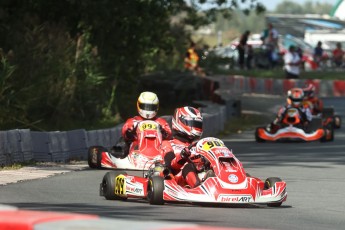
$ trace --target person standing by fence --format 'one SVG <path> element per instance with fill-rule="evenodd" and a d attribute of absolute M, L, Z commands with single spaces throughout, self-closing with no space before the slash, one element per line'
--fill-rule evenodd
<path fill-rule="evenodd" d="M 250 33 L 249 29 L 242 34 L 242 35 L 239 41 L 239 43 L 237 47 L 238 52 L 239 56 L 239 60 L 238 61 L 240 69 L 242 69 L 244 68 L 245 60 L 245 54 L 247 43 Z"/>

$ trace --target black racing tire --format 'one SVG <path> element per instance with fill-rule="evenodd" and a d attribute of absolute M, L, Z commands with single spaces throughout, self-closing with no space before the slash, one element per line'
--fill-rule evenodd
<path fill-rule="evenodd" d="M 334 127 L 335 129 L 339 129 L 341 126 L 342 121 L 340 116 L 336 115 L 335 115 L 333 119 Z"/>
<path fill-rule="evenodd" d="M 278 177 L 270 177 L 265 180 L 264 189 L 268 189 L 272 188 L 275 184 L 277 182 L 281 182 L 282 180 Z M 268 203 L 267 206 L 272 207 L 277 207 L 281 206 L 282 202 L 277 202 L 275 203 Z"/>
<path fill-rule="evenodd" d="M 163 195 L 164 187 L 164 180 L 162 177 L 158 176 L 153 176 L 149 179 L 148 188 L 148 193 L 147 198 L 150 204 L 153 205 L 163 205 L 164 203 Z"/>
<path fill-rule="evenodd" d="M 101 153 L 104 151 L 108 151 L 102 146 L 90 146 L 88 149 L 88 164 L 90 168 L 97 169 L 101 169 L 101 165 L 102 155 Z"/>
<path fill-rule="evenodd" d="M 261 138 L 258 134 L 259 132 L 258 133 L 259 129 L 263 128 L 264 127 L 259 127 L 257 128 L 256 129 L 255 134 L 255 138 L 256 142 L 261 143 L 265 142 L 265 140 Z"/>
<path fill-rule="evenodd" d="M 326 142 L 335 140 L 334 139 L 334 128 L 332 124 L 328 124 L 324 129 L 324 131 L 325 133 L 330 132 L 330 136 L 329 137 L 326 133 L 320 140 L 322 142 Z"/>
<path fill-rule="evenodd" d="M 112 172 L 107 172 L 104 176 L 100 185 L 100 195 L 104 196 L 107 200 L 127 200 L 127 197 L 122 197 L 115 194 L 115 189 L 118 189 L 116 183 L 120 183 L 116 180 L 114 179 L 120 175 L 126 175 L 128 174 L 122 171 L 110 171 Z"/>

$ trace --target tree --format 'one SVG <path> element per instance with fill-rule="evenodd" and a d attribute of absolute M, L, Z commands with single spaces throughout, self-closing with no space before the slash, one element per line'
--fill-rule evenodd
<path fill-rule="evenodd" d="M 0 119 L 6 124 L 1 127 L 12 128 L 27 127 L 37 129 L 63 129 L 66 123 L 76 124 L 81 120 L 90 123 L 103 119 L 110 119 L 120 112 L 123 120 L 135 113 L 135 102 L 139 92 L 138 77 L 145 73 L 163 68 L 180 68 L 184 52 L 190 38 L 190 34 L 186 27 L 197 28 L 214 20 L 218 9 L 228 17 L 240 5 L 238 0 L 217 0 L 215 6 L 201 12 L 199 6 L 211 2 L 203 0 L 196 1 L 172 0 L 143 0 L 139 1 L 117 0 L 82 0 L 5 0 L 0 2 L 0 33 L 4 35 L 0 37 L 0 43 L 4 52 L 11 54 L 5 57 L 5 64 L 2 68 L 6 70 L 6 83 L 1 90 L 11 88 L 12 92 L 16 92 L 16 96 L 11 98 L 9 93 L 3 94 L 3 100 L 8 102 L 7 112 L 17 114 L 16 119 L 12 120 Z M 263 10 L 262 5 L 255 0 L 248 0 L 249 5 L 243 10 L 248 13 L 250 9 Z M 6 65 L 15 67 L 11 72 Z"/>
<path fill-rule="evenodd" d="M 276 7 L 274 11 L 275 13 L 288 14 L 328 14 L 331 12 L 332 6 L 331 4 L 327 3 L 316 2 L 310 1 L 306 1 L 303 5 L 287 0 L 282 1 L 284 2 L 279 3 Z"/>

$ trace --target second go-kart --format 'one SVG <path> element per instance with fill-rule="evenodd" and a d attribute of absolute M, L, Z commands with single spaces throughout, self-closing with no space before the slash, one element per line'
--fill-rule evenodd
<path fill-rule="evenodd" d="M 323 126 L 321 118 L 314 117 L 311 122 L 307 127 L 303 126 L 299 115 L 300 111 L 296 108 L 288 108 L 285 114 L 280 125 L 268 131 L 266 127 L 258 127 L 255 132 L 255 138 L 257 142 L 261 142 L 270 141 L 274 142 L 277 141 L 307 141 L 305 142 L 314 141 L 323 141 L 321 142 L 329 141 L 333 141 L 334 137 L 334 130 L 332 125 Z"/>
<path fill-rule="evenodd" d="M 169 202 L 201 203 L 222 204 L 264 204 L 270 206 L 280 206 L 287 198 L 286 183 L 277 177 L 271 177 L 263 181 L 246 173 L 241 163 L 228 148 L 224 145 L 223 141 L 209 136 L 198 141 L 195 146 L 190 146 L 191 151 L 202 156 L 211 163 L 207 172 L 200 175 L 202 180 L 202 184 L 194 188 L 189 188 L 178 183 L 174 176 L 161 163 L 156 162 L 143 177 L 132 176 L 120 171 L 112 171 L 105 174 L 100 185 L 100 195 L 105 197 L 108 200 L 126 200 L 129 198 L 142 198 L 147 199 L 150 204 L 159 205 Z"/>
<path fill-rule="evenodd" d="M 88 163 L 91 168 L 107 168 L 120 169 L 139 170 L 148 169 L 148 168 L 152 162 L 162 159 L 161 154 L 162 134 L 160 130 L 160 126 L 157 122 L 150 120 L 144 120 L 137 123 L 136 133 L 137 139 L 130 146 L 129 152 L 128 156 L 124 156 L 123 148 L 119 145 L 115 146 L 110 152 L 105 148 L 101 146 L 93 146 L 89 147 L 88 152 Z"/>

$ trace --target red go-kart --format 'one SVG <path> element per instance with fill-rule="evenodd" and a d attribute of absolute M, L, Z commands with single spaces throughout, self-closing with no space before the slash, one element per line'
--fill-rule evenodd
<path fill-rule="evenodd" d="M 273 125 L 269 131 L 266 127 L 258 127 L 255 132 L 255 138 L 257 142 L 273 141 L 307 141 L 305 142 L 314 141 L 323 141 L 321 142 L 329 141 L 333 141 L 334 137 L 334 130 L 332 125 L 323 126 L 321 118 L 314 117 L 311 122 L 311 123 L 306 126 L 303 123 L 300 118 L 300 113 L 299 109 L 295 108 L 289 108 L 285 113 L 282 120 L 280 125 Z"/>
<path fill-rule="evenodd" d="M 148 200 L 150 204 L 161 205 L 167 202 L 172 202 L 224 204 L 265 204 L 269 206 L 280 206 L 287 198 L 286 183 L 277 177 L 271 177 L 263 181 L 246 173 L 241 163 L 228 148 L 224 144 L 222 140 L 211 137 L 201 139 L 196 145 L 190 148 L 192 152 L 202 155 L 206 161 L 210 162 L 210 166 L 207 172 L 201 175 L 202 184 L 194 188 L 189 188 L 178 183 L 178 180 L 165 168 L 159 163 L 155 163 L 143 177 L 131 176 L 124 172 L 112 171 L 105 174 L 100 185 L 100 195 L 105 197 L 108 200 L 125 200 L 129 198 L 143 198 Z"/>
<path fill-rule="evenodd" d="M 130 146 L 129 152 L 128 156 L 124 156 L 123 147 L 120 145 L 115 146 L 110 152 L 105 148 L 101 146 L 93 146 L 89 147 L 88 154 L 88 163 L 91 168 L 109 168 L 120 169 L 141 170 L 146 169 L 150 166 L 150 162 L 154 162 L 162 159 L 161 155 L 162 135 L 160 130 L 160 126 L 157 122 L 150 120 L 143 120 L 138 123 L 136 127 L 136 133 L 137 139 Z"/>

